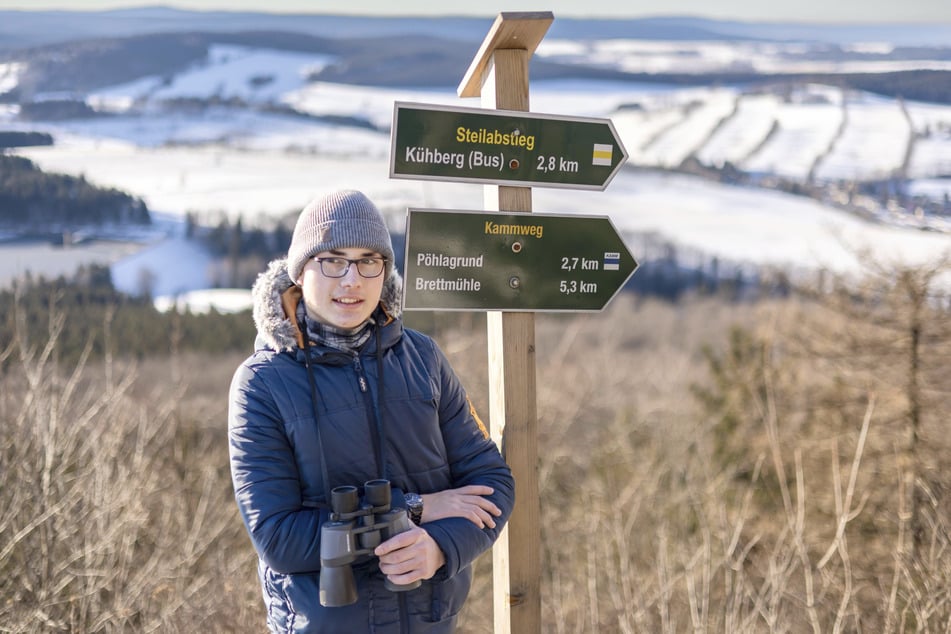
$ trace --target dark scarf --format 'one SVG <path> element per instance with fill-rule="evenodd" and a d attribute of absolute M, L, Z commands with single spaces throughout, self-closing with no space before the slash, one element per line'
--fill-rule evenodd
<path fill-rule="evenodd" d="M 299 319 L 302 315 L 306 325 L 308 339 L 313 342 L 323 344 L 350 353 L 357 353 L 369 339 L 372 335 L 375 320 L 371 317 L 357 327 L 350 329 L 341 328 L 324 323 L 310 317 L 306 312 L 305 304 L 302 300 L 298 305 Z"/>

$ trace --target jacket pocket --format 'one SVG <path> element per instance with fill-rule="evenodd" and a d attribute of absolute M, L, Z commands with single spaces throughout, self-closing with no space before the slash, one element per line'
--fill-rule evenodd
<path fill-rule="evenodd" d="M 269 629 L 274 632 L 290 631 L 290 625 L 292 617 L 288 600 L 284 587 L 284 576 L 276 573 L 270 568 L 261 563 L 259 569 L 266 609 L 266 616 Z"/>
<path fill-rule="evenodd" d="M 431 593 L 428 620 L 432 623 L 440 623 L 457 617 L 467 598 L 471 584 L 471 568 L 467 567 L 453 577 L 441 581 L 429 583 L 432 589 Z"/>

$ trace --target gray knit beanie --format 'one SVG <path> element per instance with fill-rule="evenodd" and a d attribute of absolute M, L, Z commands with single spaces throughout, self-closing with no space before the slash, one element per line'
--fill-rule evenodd
<path fill-rule="evenodd" d="M 309 259 L 320 252 L 334 249 L 353 248 L 363 248 L 380 253 L 386 260 L 385 277 L 389 276 L 394 264 L 394 254 L 390 235 L 382 215 L 375 205 L 362 193 L 354 190 L 341 190 L 311 201 L 302 211 L 295 226 L 287 258 L 287 271 L 290 278 L 295 284 Z"/>

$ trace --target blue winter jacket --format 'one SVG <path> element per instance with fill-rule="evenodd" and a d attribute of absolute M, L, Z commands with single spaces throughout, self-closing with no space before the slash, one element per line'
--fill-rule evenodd
<path fill-rule="evenodd" d="M 386 279 L 377 330 L 358 356 L 315 344 L 306 350 L 292 315 L 301 294 L 287 276 L 283 260 L 276 262 L 256 281 L 254 316 L 258 331 L 255 352 L 236 370 L 230 391 L 229 420 L 230 461 L 236 502 L 259 559 L 259 572 L 267 613 L 267 624 L 272 632 L 381 633 L 451 632 L 471 584 L 471 562 L 493 544 L 513 508 L 515 490 L 511 473 L 442 352 L 428 336 L 403 327 L 399 314 L 400 279 L 396 274 Z M 319 601 L 320 533 L 331 512 L 324 492 L 341 485 L 362 486 L 365 481 L 386 477 L 392 484 L 393 507 L 404 507 L 404 492 L 428 493 L 475 484 L 493 487 L 492 501 L 503 511 L 494 528 L 481 528 L 464 518 L 441 519 L 423 525 L 444 553 L 446 564 L 416 590 L 398 593 L 387 590 L 375 557 L 365 557 L 353 566 L 358 592 L 358 603 L 343 607 L 322 607 Z M 304 354 L 309 354 L 317 393 L 316 418 Z M 329 486 L 324 484 L 320 456 L 326 457 Z M 319 424 L 322 453 L 315 432 Z"/>

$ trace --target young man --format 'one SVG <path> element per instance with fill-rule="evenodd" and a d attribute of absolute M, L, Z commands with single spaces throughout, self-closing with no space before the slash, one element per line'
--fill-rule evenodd
<path fill-rule="evenodd" d="M 510 472 L 442 352 L 429 337 L 402 326 L 401 313 L 402 280 L 396 270 L 390 236 L 381 213 L 361 192 L 339 191 L 311 202 L 300 214 L 286 260 L 274 261 L 254 285 L 254 317 L 258 332 L 254 353 L 237 369 L 231 386 L 229 406 L 229 443 L 232 477 L 239 510 L 259 558 L 259 574 L 271 632 L 383 633 L 452 632 L 471 583 L 471 562 L 493 544 L 512 510 L 515 487 Z M 355 601 L 346 605 L 321 605 L 321 529 L 340 517 L 331 517 L 331 492 L 338 487 L 355 487 L 362 493 L 365 482 L 387 480 L 392 508 L 408 508 L 413 522 L 349 564 L 357 588 Z"/>

